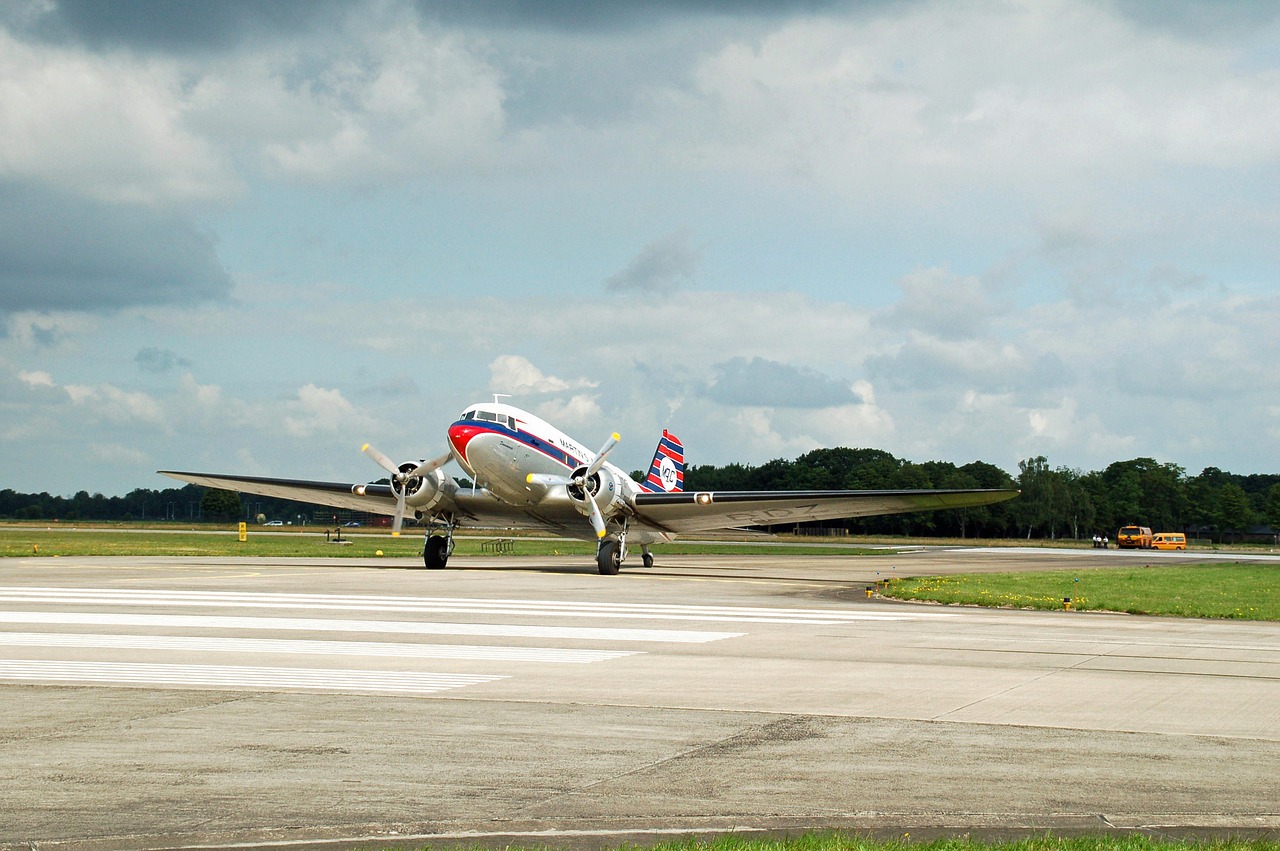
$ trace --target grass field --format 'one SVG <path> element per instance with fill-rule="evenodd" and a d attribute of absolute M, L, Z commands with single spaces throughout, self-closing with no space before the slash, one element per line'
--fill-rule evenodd
<path fill-rule="evenodd" d="M 31 525 L 23 526 L 0 526 L 0 557 L 33 556 L 197 556 L 220 557 L 375 557 L 380 549 L 384 557 L 419 557 L 424 543 L 421 531 L 408 532 L 396 539 L 384 530 L 342 530 L 343 544 L 328 542 L 322 529 L 299 530 L 250 526 L 247 541 L 239 542 L 234 530 L 200 530 L 144 529 Z M 781 546 L 790 555 L 885 555 L 892 551 L 853 546 L 829 546 L 722 542 L 662 544 L 660 552 L 672 554 L 736 554 L 746 556 L 776 554 Z M 511 555 L 567 555 L 594 558 L 595 546 L 589 542 L 511 536 Z M 457 536 L 455 553 L 464 556 L 485 554 L 485 546 L 493 537 Z"/>
<path fill-rule="evenodd" d="M 1238 563 L 1144 567 L 922 577 L 892 580 L 882 594 L 896 599 L 933 601 L 941 603 L 1052 610 L 1066 609 L 1064 598 L 1070 598 L 1072 609 L 1110 611 L 1145 614 L 1280 621 L 1280 564 Z"/>
<path fill-rule="evenodd" d="M 731 835 L 709 840 L 683 840 L 656 845 L 654 851 L 1259 851 L 1280 851 L 1280 841 L 1273 839 L 1255 839 L 1233 838 L 1210 840 L 1173 840 L 1157 839 L 1141 834 L 1081 836 L 1065 837 L 1048 834 L 1019 840 L 986 842 L 965 837 L 927 841 L 913 841 L 908 833 L 890 840 L 879 840 L 853 835 L 831 833 L 806 835 L 790 839 L 756 839 Z"/>

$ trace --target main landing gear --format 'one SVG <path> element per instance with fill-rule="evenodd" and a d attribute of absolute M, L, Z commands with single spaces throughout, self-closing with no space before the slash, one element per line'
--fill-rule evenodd
<path fill-rule="evenodd" d="M 447 527 L 444 534 L 432 534 L 429 529 L 425 540 L 423 553 L 425 568 L 430 569 L 442 569 L 446 567 L 448 559 L 454 549 L 454 543 L 452 535 L 452 527 Z"/>
<path fill-rule="evenodd" d="M 597 553 L 598 572 L 603 575 L 618 575 L 623 555 L 622 542 L 616 540 L 606 539 L 600 541 Z"/>
<path fill-rule="evenodd" d="M 618 575 L 621 564 L 627 555 L 626 538 L 626 529 L 624 524 L 623 529 L 614 536 L 603 539 L 598 543 L 597 558 L 597 565 L 599 573 L 605 575 Z M 647 544 L 641 544 L 643 567 L 652 567 L 654 563 L 654 557 Z"/>

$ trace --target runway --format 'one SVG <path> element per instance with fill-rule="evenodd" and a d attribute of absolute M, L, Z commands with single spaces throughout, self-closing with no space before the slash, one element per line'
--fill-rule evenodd
<path fill-rule="evenodd" d="M 602 578 L 585 559 L 461 558 L 446 571 L 415 570 L 411 561 L 74 558 L 8 559 L 0 568 L 0 847 L 137 848 L 267 845 L 524 844 L 589 847 L 656 842 L 672 834 L 836 828 L 890 833 L 1142 830 L 1275 836 L 1280 829 L 1275 773 L 1280 761 L 1280 628 L 1277 624 L 921 606 L 867 599 L 863 589 L 878 576 L 1131 563 L 1132 553 L 1026 550 L 931 550 L 874 557 L 660 556 L 658 566 Z"/>

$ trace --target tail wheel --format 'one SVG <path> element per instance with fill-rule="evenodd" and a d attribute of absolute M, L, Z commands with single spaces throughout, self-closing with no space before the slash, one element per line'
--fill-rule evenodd
<path fill-rule="evenodd" d="M 427 538 L 424 550 L 424 559 L 425 567 L 429 569 L 443 569 L 446 565 L 448 558 L 448 538 L 441 535 L 432 535 Z"/>
<path fill-rule="evenodd" d="M 599 573 L 603 575 L 617 575 L 620 569 L 621 561 L 621 551 L 618 541 L 602 541 L 598 550 L 597 561 Z"/>

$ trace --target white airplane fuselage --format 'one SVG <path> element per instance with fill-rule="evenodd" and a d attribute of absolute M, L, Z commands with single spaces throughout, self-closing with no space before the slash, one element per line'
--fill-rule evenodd
<path fill-rule="evenodd" d="M 512 505 L 533 505 L 556 499 L 556 488 L 530 482 L 530 474 L 567 476 L 593 461 L 597 454 L 542 419 L 516 407 L 500 403 L 471 405 L 448 429 L 448 438 L 453 457 L 477 485 L 485 488 L 497 498 Z M 619 498 L 625 502 L 641 489 L 622 469 L 605 461 L 603 468 L 609 475 L 602 476 L 597 500 L 603 509 Z"/>

